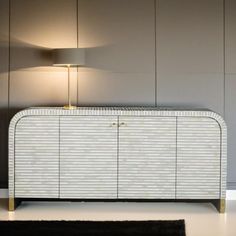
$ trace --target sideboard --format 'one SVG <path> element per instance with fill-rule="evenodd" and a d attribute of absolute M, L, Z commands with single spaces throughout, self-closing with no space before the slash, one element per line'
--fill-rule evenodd
<path fill-rule="evenodd" d="M 81 107 L 74 110 L 66 110 L 62 108 L 32 108 L 21 111 L 12 118 L 9 129 L 9 211 L 15 210 L 17 203 L 25 199 L 70 200 L 139 201 L 203 201 L 212 202 L 220 212 L 225 212 L 227 145 L 227 131 L 225 123 L 221 116 L 209 110 L 192 110 L 173 108 L 151 107 Z"/>

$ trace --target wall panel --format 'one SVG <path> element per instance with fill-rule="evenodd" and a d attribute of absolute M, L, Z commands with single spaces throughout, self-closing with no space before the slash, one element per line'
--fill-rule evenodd
<path fill-rule="evenodd" d="M 226 67 L 226 74 L 236 74 L 236 26 L 235 28 L 236 20 L 236 1 L 234 0 L 225 0 L 225 53 L 226 59 L 225 57 Z M 227 94 L 227 89 L 226 92 Z"/>
<path fill-rule="evenodd" d="M 236 73 L 234 74 L 226 74 L 226 102 L 225 106 L 226 110 L 226 121 L 228 129 L 228 171 L 227 175 L 228 187 L 230 187 L 230 189 L 236 189 L 236 137 L 236 109 L 235 111 L 236 97 L 235 89 L 236 87 Z"/>
<path fill-rule="evenodd" d="M 235 172 L 236 164 L 236 111 L 235 107 L 236 101 L 236 91 L 235 93 L 236 87 L 236 26 L 235 28 L 236 20 L 236 0 L 226 0 L 225 4 L 225 34 L 225 60 L 226 70 L 225 93 L 226 97 L 225 104 L 225 117 L 228 127 L 228 188 L 232 189 L 236 189 L 236 170 Z"/>
<path fill-rule="evenodd" d="M 158 0 L 157 9 L 157 77 L 158 84 L 157 95 L 158 104 L 165 105 L 182 105 L 208 108 L 223 114 L 224 81 L 223 70 L 223 0 Z"/>
<path fill-rule="evenodd" d="M 77 27 L 76 0 L 20 0 L 12 0 L 11 15 L 11 71 L 10 103 L 11 107 L 21 107 L 55 105 L 63 104 L 67 102 L 67 76 L 65 68 L 58 68 L 52 67 L 52 61 L 48 49 L 66 47 L 77 47 Z M 72 94 L 74 103 L 76 102 L 77 90 L 77 74 L 75 69 L 72 74 Z"/>
<path fill-rule="evenodd" d="M 125 104 L 138 105 L 143 104 L 150 105 L 154 105 L 155 99 L 155 44 L 154 37 L 155 33 L 154 18 L 154 0 L 98 0 L 79 0 L 78 10 L 79 24 L 79 46 L 88 48 L 87 53 L 86 64 L 87 68 L 81 68 L 79 74 L 79 104 Z"/>

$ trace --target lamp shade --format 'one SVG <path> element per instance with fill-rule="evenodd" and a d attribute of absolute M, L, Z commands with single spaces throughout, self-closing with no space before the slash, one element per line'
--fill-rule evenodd
<path fill-rule="evenodd" d="M 66 66 L 68 65 L 73 66 L 77 66 L 84 65 L 85 63 L 85 49 L 81 48 L 61 48 L 59 49 L 54 49 L 53 52 L 53 65 L 56 66 Z"/>

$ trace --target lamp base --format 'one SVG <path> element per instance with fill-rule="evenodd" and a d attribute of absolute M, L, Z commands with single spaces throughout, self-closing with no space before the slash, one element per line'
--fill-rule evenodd
<path fill-rule="evenodd" d="M 68 110 L 73 110 L 77 108 L 78 107 L 70 105 L 66 105 L 62 108 Z"/>

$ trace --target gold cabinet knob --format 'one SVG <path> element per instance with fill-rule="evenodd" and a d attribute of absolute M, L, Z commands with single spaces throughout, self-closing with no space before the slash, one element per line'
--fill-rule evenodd
<path fill-rule="evenodd" d="M 126 126 L 126 123 L 122 122 L 119 124 L 119 127 L 124 126 Z"/>
<path fill-rule="evenodd" d="M 113 122 L 110 126 L 110 127 L 114 127 L 117 126 L 117 123 Z"/>

